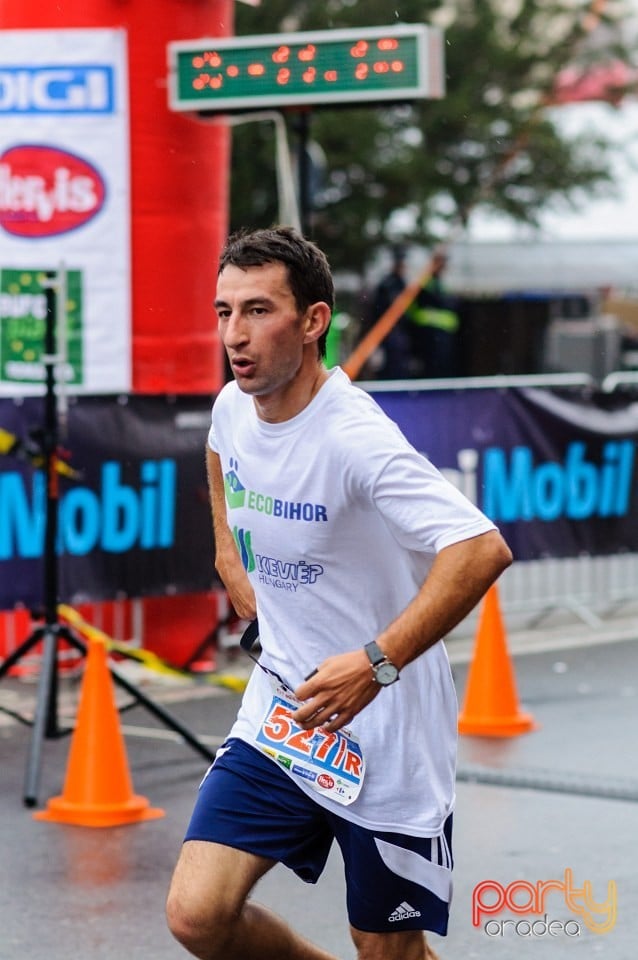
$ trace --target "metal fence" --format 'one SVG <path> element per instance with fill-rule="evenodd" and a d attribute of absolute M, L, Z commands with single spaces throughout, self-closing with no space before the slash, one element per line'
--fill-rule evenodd
<path fill-rule="evenodd" d="M 623 555 L 599 556 L 585 556 L 566 559 L 548 559 L 515 564 L 501 576 L 499 591 L 504 611 L 525 621 L 530 627 L 539 623 L 544 616 L 556 611 L 566 611 L 573 614 L 586 625 L 597 627 L 608 617 L 620 611 L 622 607 L 638 600 L 638 554 L 628 553 Z"/>

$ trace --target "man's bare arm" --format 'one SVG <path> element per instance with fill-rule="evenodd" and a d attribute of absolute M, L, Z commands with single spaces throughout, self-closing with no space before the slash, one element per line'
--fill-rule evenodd
<path fill-rule="evenodd" d="M 219 455 L 206 446 L 206 459 L 215 544 L 215 567 L 227 591 L 231 602 L 238 616 L 244 619 L 253 619 L 256 615 L 256 603 L 254 591 L 244 568 L 231 531 L 226 520 L 226 510 L 223 474 Z"/>

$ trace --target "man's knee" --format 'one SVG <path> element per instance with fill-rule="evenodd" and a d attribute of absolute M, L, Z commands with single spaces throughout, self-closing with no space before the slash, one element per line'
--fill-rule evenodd
<path fill-rule="evenodd" d="M 169 929 L 173 936 L 188 950 L 196 956 L 204 956 L 209 960 L 225 958 L 235 919 L 231 910 L 222 902 L 204 902 L 199 898 L 193 898 L 173 885 L 168 895 L 166 905 L 166 916 Z"/>
<path fill-rule="evenodd" d="M 174 937 L 192 953 L 207 960 L 229 960 L 231 952 L 228 948 L 235 934 L 248 895 L 257 880 L 272 866 L 272 862 L 222 845 L 198 841 L 187 841 L 183 846 L 173 876 L 167 900 L 166 910 L 168 926 Z"/>

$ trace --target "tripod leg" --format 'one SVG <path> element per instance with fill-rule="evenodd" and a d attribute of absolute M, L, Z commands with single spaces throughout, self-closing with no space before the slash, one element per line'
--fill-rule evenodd
<path fill-rule="evenodd" d="M 38 643 L 43 639 L 44 632 L 42 628 L 37 628 L 22 644 L 6 657 L 0 665 L 0 679 L 15 665 Z"/>
<path fill-rule="evenodd" d="M 44 648 L 41 663 L 35 714 L 25 775 L 24 796 L 24 804 L 28 807 L 36 806 L 40 778 L 42 743 L 45 736 L 54 736 L 52 728 L 56 725 L 57 659 L 57 634 L 55 629 L 46 625 L 42 630 Z"/>
<path fill-rule="evenodd" d="M 111 673 L 115 682 L 124 689 L 135 697 L 141 705 L 158 718 L 165 726 L 179 734 L 183 740 L 210 762 L 214 759 L 215 753 L 198 740 L 189 730 L 162 707 L 146 696 L 133 684 L 111 667 Z"/>
<path fill-rule="evenodd" d="M 110 665 L 110 671 L 115 683 L 133 696 L 136 700 L 167 727 L 177 733 L 184 741 L 205 758 L 210 763 L 216 755 L 207 747 L 187 728 L 162 707 L 144 694 L 137 687 L 118 672 L 116 668 Z M 59 627 L 58 636 L 64 639 L 81 652 L 86 653 L 86 643 L 78 638 L 73 632 L 64 627 Z"/>

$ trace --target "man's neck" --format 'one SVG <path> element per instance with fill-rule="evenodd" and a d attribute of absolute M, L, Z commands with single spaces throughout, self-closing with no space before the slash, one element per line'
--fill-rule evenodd
<path fill-rule="evenodd" d="M 320 359 L 314 370 L 308 371 L 306 376 L 296 378 L 286 389 L 267 396 L 255 396 L 253 399 L 259 419 L 272 423 L 284 422 L 293 418 L 303 411 L 312 401 L 329 377 L 329 372 Z"/>

